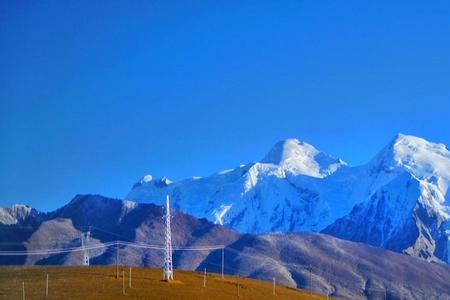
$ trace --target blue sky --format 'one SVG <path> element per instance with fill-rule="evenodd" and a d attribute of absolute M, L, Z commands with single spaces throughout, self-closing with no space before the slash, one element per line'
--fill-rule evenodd
<path fill-rule="evenodd" d="M 95 193 L 122 198 L 142 175 L 167 176 L 176 180 L 196 175 L 201 176 L 259 159 L 279 140 L 294 136 L 354 165 L 365 163 L 400 131 L 450 145 L 450 6 L 449 1 L 164 1 L 1 1 L 0 9 L 0 206 L 23 202 L 43 210 L 50 210 L 67 203 L 76 193 Z"/>

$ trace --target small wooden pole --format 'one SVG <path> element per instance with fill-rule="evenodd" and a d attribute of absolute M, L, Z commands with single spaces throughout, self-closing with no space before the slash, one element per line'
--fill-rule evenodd
<path fill-rule="evenodd" d="M 222 248 L 222 261 L 221 276 L 222 281 L 224 278 L 224 248 Z"/>
<path fill-rule="evenodd" d="M 25 285 L 23 280 L 22 285 L 22 300 L 25 300 Z"/>
<path fill-rule="evenodd" d="M 275 290 L 276 284 L 275 277 L 273 277 L 273 296 L 275 296 Z"/>
<path fill-rule="evenodd" d="M 119 278 L 119 244 L 117 240 L 116 243 L 116 278 Z"/>
<path fill-rule="evenodd" d="M 203 286 L 205 289 L 206 285 L 206 267 L 204 270 L 203 282 Z"/>
<path fill-rule="evenodd" d="M 131 288 L 132 282 L 132 278 L 131 273 L 132 275 L 131 270 L 131 265 L 129 268 L 129 288 Z"/>
<path fill-rule="evenodd" d="M 240 294 L 239 291 L 240 293 L 239 286 L 240 288 L 239 283 L 239 275 L 237 275 L 237 296 L 239 299 L 240 296 Z"/>
<path fill-rule="evenodd" d="M 45 295 L 48 296 L 48 290 L 49 276 L 50 275 L 46 274 L 46 288 Z"/>
<path fill-rule="evenodd" d="M 312 268 L 311 264 L 309 269 L 310 275 L 310 295 L 312 295 Z"/>
<path fill-rule="evenodd" d="M 122 277 L 123 281 L 122 279 L 123 283 L 123 290 L 122 288 L 123 292 L 123 295 L 125 295 L 125 278 L 124 271 L 122 271 Z"/>

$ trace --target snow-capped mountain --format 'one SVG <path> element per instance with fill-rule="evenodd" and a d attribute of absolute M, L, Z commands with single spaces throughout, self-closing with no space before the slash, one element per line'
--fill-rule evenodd
<path fill-rule="evenodd" d="M 20 204 L 15 204 L 9 207 L 0 208 L 0 224 L 9 225 L 24 223 L 26 223 L 30 218 L 34 218 L 39 217 L 40 213 L 34 209 L 26 205 Z"/>
<path fill-rule="evenodd" d="M 175 207 L 199 217 L 204 217 L 219 224 L 224 224 L 242 232 L 303 231 L 323 231 L 343 238 L 367 243 L 431 260 L 440 259 L 448 261 L 447 233 L 449 213 L 447 189 L 450 176 L 450 153 L 445 145 L 433 143 L 417 137 L 400 134 L 366 165 L 351 167 L 341 160 L 319 151 L 311 145 L 292 139 L 277 143 L 260 162 L 242 165 L 237 168 L 220 172 L 204 178 L 194 178 L 173 182 L 165 178 L 157 180 L 146 174 L 129 192 L 127 199 L 162 204 L 167 193 L 171 196 Z"/>
<path fill-rule="evenodd" d="M 341 167 L 347 165 L 344 161 L 330 156 L 318 150 L 310 144 L 302 142 L 296 139 L 288 139 L 277 143 L 267 154 L 261 162 L 264 163 L 280 166 L 285 172 L 288 172 L 294 175 L 304 175 L 322 178 L 331 174 Z"/>
<path fill-rule="evenodd" d="M 450 153 L 445 145 L 432 143 L 420 138 L 400 134 L 369 163 L 358 170 L 362 179 L 354 184 L 355 190 L 359 190 L 358 195 L 363 201 L 355 206 L 349 214 L 327 227 L 324 232 L 343 238 L 363 242 L 393 250 L 403 252 L 430 260 L 440 259 L 449 262 L 449 215 L 450 209 L 449 202 L 448 185 L 450 178 Z M 363 194 L 367 195 L 364 200 Z"/>
<path fill-rule="evenodd" d="M 315 185 L 341 168 L 347 168 L 347 163 L 319 151 L 312 146 L 294 139 L 290 139 L 276 144 L 269 152 L 261 162 L 246 164 L 233 169 L 222 171 L 205 178 L 192 178 L 177 182 L 172 182 L 166 178 L 155 180 L 149 175 L 144 176 L 133 188 L 126 198 L 142 202 L 152 202 L 163 205 L 166 193 L 170 195 L 174 206 L 197 217 L 204 217 L 218 224 L 225 224 L 242 232 L 291 231 L 307 230 L 312 231 L 318 231 L 342 215 L 341 203 L 333 207 L 333 203 L 323 201 L 316 190 Z M 293 183 L 298 181 L 302 183 Z"/>

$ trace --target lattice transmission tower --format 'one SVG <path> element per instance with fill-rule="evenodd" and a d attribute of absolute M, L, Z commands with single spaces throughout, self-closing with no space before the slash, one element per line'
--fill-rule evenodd
<path fill-rule="evenodd" d="M 90 260 L 89 253 L 87 247 L 89 243 L 90 239 L 90 231 L 86 231 L 88 232 L 82 233 L 81 238 L 81 242 L 83 250 L 83 265 L 85 266 L 89 266 L 90 264 Z"/>
<path fill-rule="evenodd" d="M 163 279 L 167 281 L 169 281 L 173 280 L 173 272 L 172 253 L 171 230 L 171 223 L 170 204 L 169 197 L 167 194 L 166 199 L 166 204 L 165 225 L 165 256 L 163 270 Z"/>

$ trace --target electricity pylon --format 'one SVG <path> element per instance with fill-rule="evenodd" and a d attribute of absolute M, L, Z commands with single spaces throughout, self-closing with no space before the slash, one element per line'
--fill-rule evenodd
<path fill-rule="evenodd" d="M 167 194 L 166 199 L 166 208 L 165 221 L 166 225 L 165 230 L 165 256 L 163 270 L 163 279 L 167 281 L 169 281 L 173 280 L 173 273 L 172 254 L 171 231 L 171 219 L 170 208 L 169 197 Z"/>
<path fill-rule="evenodd" d="M 85 266 L 89 266 L 90 264 L 90 259 L 87 247 L 90 239 L 90 231 L 86 231 L 88 232 L 82 233 L 81 240 L 81 242 L 83 250 L 83 257 L 84 255 L 83 261 L 83 265 Z"/>

